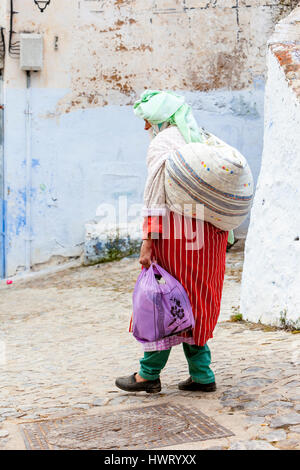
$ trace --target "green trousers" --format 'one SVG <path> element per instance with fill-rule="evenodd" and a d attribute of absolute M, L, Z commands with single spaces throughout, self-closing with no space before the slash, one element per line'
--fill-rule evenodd
<path fill-rule="evenodd" d="M 206 384 L 216 381 L 215 380 L 214 374 L 210 367 L 211 361 L 211 355 L 209 347 L 206 345 L 202 347 L 194 345 L 190 345 L 187 343 L 182 343 L 184 352 L 188 363 L 189 371 L 191 377 L 194 382 Z M 159 378 L 161 370 L 165 367 L 171 351 L 171 347 L 170 349 L 161 351 L 145 352 L 143 357 L 140 361 L 140 368 L 139 375 L 146 380 L 155 380 Z"/>

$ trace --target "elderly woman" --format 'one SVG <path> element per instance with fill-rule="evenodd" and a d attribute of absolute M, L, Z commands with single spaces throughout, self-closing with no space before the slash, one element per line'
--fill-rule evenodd
<path fill-rule="evenodd" d="M 195 325 L 193 331 L 171 336 L 155 342 L 144 344 L 144 356 L 140 361 L 140 371 L 129 376 L 116 378 L 116 386 L 123 390 L 131 392 L 143 391 L 154 393 L 161 391 L 160 373 L 166 364 L 172 347 L 181 344 L 189 367 L 189 378 L 178 384 L 180 390 L 211 392 L 216 391 L 216 386 L 214 374 L 210 367 L 211 356 L 207 341 L 212 338 L 219 314 L 225 268 L 225 258 L 228 233 L 217 228 L 210 223 L 190 217 L 191 230 L 201 239 L 202 243 L 189 244 L 191 234 L 186 231 L 185 218 L 166 208 L 166 198 L 164 176 L 164 163 L 170 153 L 191 142 L 203 142 L 203 133 L 198 127 L 189 106 L 185 103 L 184 98 L 173 93 L 147 90 L 135 104 L 134 108 L 137 115 L 145 120 L 145 130 L 149 131 L 152 140 L 150 144 L 147 157 L 148 175 L 144 196 L 144 214 L 143 239 L 140 255 L 140 264 L 147 269 L 154 260 L 180 282 L 186 290 L 193 310 Z M 163 227 L 168 226 L 167 235 L 163 233 Z M 167 216 L 168 224 L 163 223 Z"/>

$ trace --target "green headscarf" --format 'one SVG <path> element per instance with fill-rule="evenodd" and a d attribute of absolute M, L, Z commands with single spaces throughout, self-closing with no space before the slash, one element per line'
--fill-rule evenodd
<path fill-rule="evenodd" d="M 136 101 L 134 105 L 134 113 L 138 116 L 148 121 L 152 124 L 157 125 L 167 122 L 178 127 L 186 142 L 186 143 L 197 142 L 205 143 L 205 137 L 199 128 L 193 115 L 191 107 L 186 104 L 183 96 L 180 96 L 170 91 L 147 90 L 141 94 L 140 100 Z M 228 242 L 232 245 L 234 242 L 234 232 L 230 230 Z"/>
<path fill-rule="evenodd" d="M 168 91 L 147 90 L 142 93 L 140 100 L 136 101 L 134 105 L 134 113 L 138 116 L 148 121 L 152 124 L 157 125 L 167 122 L 177 126 L 187 143 L 196 142 L 204 142 L 204 139 L 199 129 L 196 121 L 194 117 L 190 106 L 187 105 L 183 96 L 176 95 L 175 93 Z"/>

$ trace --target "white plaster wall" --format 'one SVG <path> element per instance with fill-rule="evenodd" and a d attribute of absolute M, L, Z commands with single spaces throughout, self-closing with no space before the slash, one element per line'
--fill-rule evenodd
<path fill-rule="evenodd" d="M 275 56 L 269 50 L 268 57 L 268 79 L 266 87 L 265 106 L 265 124 L 264 147 L 261 171 L 259 177 L 246 243 L 241 295 L 241 312 L 244 318 L 254 322 L 260 322 L 270 324 L 280 324 L 280 318 L 285 315 L 287 322 L 299 326 L 300 322 L 300 226 L 300 174 L 299 170 L 300 160 L 300 103 L 296 95 L 288 84 L 286 77 Z"/>
<path fill-rule="evenodd" d="M 7 2 L 3 1 L 1 2 L 0 3 L 0 26 L 4 26 L 6 13 L 6 3 Z"/>

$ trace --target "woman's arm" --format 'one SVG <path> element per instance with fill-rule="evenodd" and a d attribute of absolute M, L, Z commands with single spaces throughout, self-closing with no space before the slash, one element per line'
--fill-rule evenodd
<path fill-rule="evenodd" d="M 140 257 L 139 261 L 145 268 L 149 268 L 151 264 L 152 244 L 152 239 L 158 239 L 161 232 L 162 234 L 162 221 L 160 216 L 148 216 L 144 217 L 143 226 L 143 240 L 140 252 Z"/>

